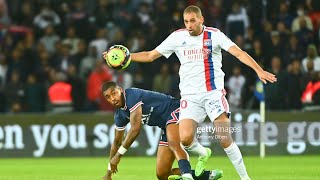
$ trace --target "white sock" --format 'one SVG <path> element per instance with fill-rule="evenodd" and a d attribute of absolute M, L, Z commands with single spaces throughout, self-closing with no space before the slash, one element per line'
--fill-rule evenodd
<path fill-rule="evenodd" d="M 199 142 L 195 141 L 188 147 L 185 147 L 186 150 L 187 148 L 187 150 L 195 153 L 199 155 L 200 156 L 205 156 L 207 155 L 207 151 Z"/>
<path fill-rule="evenodd" d="M 250 177 L 248 175 L 247 173 L 241 153 L 237 145 L 233 142 L 230 146 L 224 149 L 230 160 L 234 166 L 241 179 L 245 179 Z"/>
<path fill-rule="evenodd" d="M 189 173 L 182 174 L 182 177 L 187 177 L 185 178 L 193 179 L 193 177 L 190 173 Z"/>

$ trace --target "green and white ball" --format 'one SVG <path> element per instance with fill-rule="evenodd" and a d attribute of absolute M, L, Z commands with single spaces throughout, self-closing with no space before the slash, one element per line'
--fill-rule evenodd
<path fill-rule="evenodd" d="M 131 56 L 129 50 L 125 46 L 121 45 L 115 45 L 111 47 L 110 47 L 106 55 L 106 59 L 105 60 L 108 66 L 114 69 L 121 70 L 127 68 L 131 61 Z"/>

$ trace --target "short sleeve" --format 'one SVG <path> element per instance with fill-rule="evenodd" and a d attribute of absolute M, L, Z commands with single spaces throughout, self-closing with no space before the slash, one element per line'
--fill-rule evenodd
<path fill-rule="evenodd" d="M 176 33 L 174 32 L 170 34 L 160 45 L 156 47 L 156 50 L 161 54 L 167 58 L 169 58 L 172 53 L 174 53 L 174 52 L 176 48 L 176 42 L 175 35 Z"/>
<path fill-rule="evenodd" d="M 217 33 L 217 38 L 216 38 L 218 41 L 219 46 L 226 51 L 228 51 L 228 49 L 232 46 L 236 44 L 226 36 L 223 32 L 219 31 L 215 33 Z"/>
<path fill-rule="evenodd" d="M 125 130 L 127 124 L 130 122 L 129 117 L 126 117 L 124 113 L 121 113 L 121 110 L 117 110 L 115 113 L 114 118 L 116 127 L 115 128 L 119 131 Z"/>
<path fill-rule="evenodd" d="M 140 90 L 136 89 L 127 89 L 126 92 L 126 102 L 127 108 L 128 108 L 130 113 L 134 111 L 136 109 L 141 105 L 143 104 L 142 97 L 142 92 Z"/>

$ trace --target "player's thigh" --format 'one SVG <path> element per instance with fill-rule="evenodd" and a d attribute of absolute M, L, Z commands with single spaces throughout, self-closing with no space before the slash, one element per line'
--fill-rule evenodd
<path fill-rule="evenodd" d="M 173 124 L 168 124 L 166 127 L 166 132 L 167 138 L 169 145 L 172 142 L 180 142 L 179 133 L 179 126 L 178 124 L 172 123 Z"/>
<path fill-rule="evenodd" d="M 178 148 L 181 148 L 180 143 L 179 126 L 180 125 L 176 124 L 172 123 L 173 124 L 168 124 L 166 127 L 166 132 L 168 144 L 171 149 L 174 150 Z"/>
<path fill-rule="evenodd" d="M 194 97 L 190 97 L 186 98 L 182 98 L 180 102 L 180 106 L 179 125 L 179 131 L 180 139 L 183 145 L 186 146 L 190 145 L 192 143 L 194 138 L 194 134 L 199 123 L 203 122 L 207 115 L 205 109 L 201 104 L 197 103 L 198 99 L 194 99 Z"/>
<path fill-rule="evenodd" d="M 179 119 L 179 123 L 184 120 L 186 119 L 190 119 L 196 122 L 196 123 L 200 123 L 203 122 L 207 115 L 203 104 L 197 103 L 199 100 L 199 99 L 192 96 L 191 97 L 187 96 L 186 98 L 182 98 L 180 101 L 180 110 Z"/>
<path fill-rule="evenodd" d="M 227 99 L 226 99 L 224 91 L 218 90 L 216 90 L 212 92 L 207 96 L 204 104 L 205 110 L 211 121 L 213 122 L 218 119 L 220 120 L 225 118 L 223 114 L 226 114 L 228 117 L 230 114 L 229 109 L 229 105 Z"/>
<path fill-rule="evenodd" d="M 175 159 L 175 157 L 173 153 L 169 148 L 168 146 L 164 145 L 159 145 L 158 148 L 157 156 L 156 171 L 158 177 L 161 176 L 161 177 L 166 176 L 168 176 L 172 174 L 172 166 Z"/>

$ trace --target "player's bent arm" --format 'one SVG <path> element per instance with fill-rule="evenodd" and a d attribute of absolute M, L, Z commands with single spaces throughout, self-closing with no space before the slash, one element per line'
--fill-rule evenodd
<path fill-rule="evenodd" d="M 114 157 L 122 143 L 122 142 L 124 135 L 125 130 L 118 131 L 120 130 L 115 129 L 115 135 L 113 143 L 110 150 L 110 160 Z"/>
<path fill-rule="evenodd" d="M 142 112 L 142 108 L 143 107 L 139 106 L 134 111 L 130 113 L 130 123 L 131 127 L 128 132 L 126 136 L 124 142 L 123 140 L 122 146 L 126 149 L 128 149 L 132 144 L 139 134 L 140 132 L 141 124 Z"/>
<path fill-rule="evenodd" d="M 117 153 L 118 150 L 121 145 L 124 135 L 124 130 L 120 131 L 116 129 L 115 130 L 115 135 L 114 140 L 111 146 L 110 150 L 110 154 L 108 168 L 106 175 L 102 178 L 105 179 L 111 179 L 111 176 L 113 172 L 111 171 L 111 167 L 110 163 L 113 158 L 114 158 Z"/>
<path fill-rule="evenodd" d="M 134 141 L 139 134 L 140 132 L 141 125 L 140 121 L 142 117 L 142 108 L 143 107 L 139 106 L 134 111 L 130 113 L 130 121 L 131 127 L 128 132 L 125 138 L 117 152 L 111 159 L 108 166 L 108 173 L 109 177 L 111 174 L 109 173 L 116 173 L 117 171 L 117 166 L 119 163 L 121 158 Z"/>
<path fill-rule="evenodd" d="M 158 52 L 158 51 L 154 49 L 155 50 L 149 51 L 147 51 L 135 53 L 131 53 L 131 60 L 137 62 L 151 62 L 158 58 L 162 56 L 163 55 Z"/>
<path fill-rule="evenodd" d="M 263 71 L 263 70 L 251 56 L 244 51 L 240 49 L 237 45 L 235 45 L 231 46 L 228 50 L 228 52 L 237 58 L 243 63 L 250 67 L 257 72 L 262 71 Z"/>

